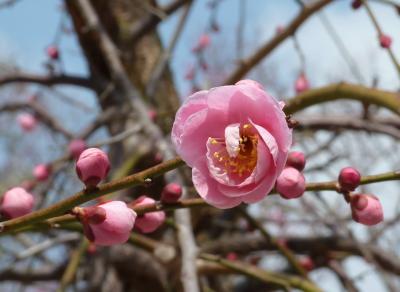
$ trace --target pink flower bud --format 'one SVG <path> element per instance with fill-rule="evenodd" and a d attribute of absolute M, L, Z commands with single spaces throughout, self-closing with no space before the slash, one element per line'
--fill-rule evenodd
<path fill-rule="evenodd" d="M 52 45 L 47 48 L 47 53 L 48 57 L 54 60 L 57 60 L 59 57 L 59 51 L 57 47 L 57 46 Z"/>
<path fill-rule="evenodd" d="M 106 153 L 99 149 L 95 148 L 88 148 L 82 152 L 78 159 L 76 163 L 76 171 L 78 176 L 83 183 L 88 187 L 95 187 L 102 180 L 106 177 L 110 169 L 110 165 L 108 157 Z"/>
<path fill-rule="evenodd" d="M 351 4 L 352 8 L 356 10 L 357 9 L 361 7 L 362 3 L 362 1 L 360 0 L 353 0 Z"/>
<path fill-rule="evenodd" d="M 341 170 L 338 179 L 340 187 L 343 191 L 353 191 L 360 185 L 361 177 L 360 173 L 354 168 L 352 167 L 346 167 Z"/>
<path fill-rule="evenodd" d="M 192 65 L 188 67 L 184 77 L 185 77 L 186 80 L 190 81 L 194 79 L 196 71 L 195 72 L 195 67 Z"/>
<path fill-rule="evenodd" d="M 196 46 L 192 49 L 194 53 L 195 52 L 199 52 L 203 50 L 207 47 L 209 46 L 211 40 L 208 34 L 205 33 L 201 35 Z"/>
<path fill-rule="evenodd" d="M 233 252 L 229 252 L 226 256 L 226 259 L 232 261 L 234 261 L 238 259 L 238 257 L 237 253 Z"/>
<path fill-rule="evenodd" d="M 292 167 L 286 167 L 281 173 L 278 178 L 276 182 L 276 189 L 281 196 L 286 199 L 291 199 L 300 197 L 304 193 L 305 189 L 305 179 L 303 175 L 296 169 Z"/>
<path fill-rule="evenodd" d="M 98 245 L 107 246 L 124 243 L 128 240 L 137 215 L 133 210 L 127 207 L 126 203 L 119 201 L 111 201 L 92 207 L 87 207 L 93 209 L 86 212 L 86 208 L 83 209 L 83 225 L 85 234 L 89 240 Z"/>
<path fill-rule="evenodd" d="M 370 226 L 375 225 L 383 221 L 383 212 L 381 204 L 378 198 L 372 195 L 364 194 L 356 194 L 351 197 L 350 205 L 351 203 L 352 216 L 353 220 L 359 223 Z"/>
<path fill-rule="evenodd" d="M 164 222 L 166 216 L 164 211 L 155 211 L 157 212 L 152 212 L 146 213 L 138 217 L 136 220 L 135 228 L 139 230 L 140 232 L 145 233 L 150 233 L 154 231 L 160 227 Z M 141 196 L 136 200 L 132 203 L 132 206 L 138 206 L 147 205 L 155 203 L 155 202 L 156 201 L 151 198 L 145 196 Z"/>
<path fill-rule="evenodd" d="M 90 254 L 95 254 L 97 252 L 97 248 L 95 244 L 92 242 L 90 242 L 87 248 L 87 252 Z"/>
<path fill-rule="evenodd" d="M 70 154 L 74 159 L 78 159 L 80 155 L 87 147 L 87 145 L 85 141 L 81 139 L 75 139 L 70 142 L 68 146 L 68 150 Z"/>
<path fill-rule="evenodd" d="M 297 151 L 292 151 L 294 152 L 290 152 L 287 160 L 286 165 L 287 166 L 293 167 L 300 171 L 301 171 L 304 169 L 306 161 L 305 162 L 305 157 L 304 153 Z"/>
<path fill-rule="evenodd" d="M 285 27 L 281 25 L 278 25 L 276 28 L 276 34 L 281 34 L 285 29 Z"/>
<path fill-rule="evenodd" d="M 24 189 L 20 187 L 14 187 L 6 192 L 1 199 L 0 211 L 3 216 L 9 219 L 19 217 L 27 214 L 31 212 L 33 208 L 34 201 L 34 197 Z"/>
<path fill-rule="evenodd" d="M 392 43 L 392 38 L 389 36 L 385 34 L 381 34 L 379 37 L 380 44 L 382 48 L 390 48 L 390 47 Z"/>
<path fill-rule="evenodd" d="M 20 114 L 22 115 L 18 116 L 18 122 L 20 126 L 25 132 L 29 132 L 33 130 L 34 130 L 38 123 L 36 118 L 32 115 L 28 113 L 24 113 L 26 114 Z"/>
<path fill-rule="evenodd" d="M 298 262 L 302 266 L 304 270 L 309 271 L 313 270 L 315 266 L 313 261 L 309 256 L 305 256 L 305 257 L 300 258 Z"/>
<path fill-rule="evenodd" d="M 309 82 L 304 73 L 301 73 L 295 83 L 295 90 L 297 94 L 299 94 L 309 89 L 310 87 Z"/>
<path fill-rule="evenodd" d="M 33 175 L 37 181 L 43 181 L 47 180 L 51 173 L 51 167 L 48 165 L 44 164 L 40 164 L 36 166 L 33 171 Z"/>
<path fill-rule="evenodd" d="M 157 111 L 153 109 L 150 109 L 148 112 L 148 114 L 149 118 L 153 121 L 155 121 L 157 117 Z"/>
<path fill-rule="evenodd" d="M 174 203 L 178 201 L 181 197 L 182 193 L 182 188 L 179 184 L 175 183 L 168 183 L 164 188 L 161 194 L 161 201 L 165 203 Z"/>

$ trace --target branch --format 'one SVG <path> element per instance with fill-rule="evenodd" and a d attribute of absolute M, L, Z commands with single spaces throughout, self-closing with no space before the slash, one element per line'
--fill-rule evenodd
<path fill-rule="evenodd" d="M 296 128 L 296 130 L 330 130 L 347 129 L 351 130 L 364 131 L 370 133 L 377 133 L 389 135 L 396 139 L 400 139 L 400 131 L 395 127 L 372 120 L 368 120 L 343 116 L 340 117 L 323 117 L 301 118 L 295 120 L 299 122 L 299 124 Z M 400 120 L 398 124 L 400 125 Z"/>
<path fill-rule="evenodd" d="M 239 273 L 253 278 L 267 283 L 272 283 L 280 286 L 285 288 L 285 290 L 289 291 L 288 288 L 295 288 L 299 289 L 303 291 L 314 292 L 321 291 L 320 289 L 310 282 L 301 278 L 295 276 L 291 276 L 279 273 L 270 272 L 242 262 L 226 260 L 218 256 L 213 255 L 209 254 L 200 254 L 199 257 L 204 260 L 216 263 L 231 270 Z"/>
<path fill-rule="evenodd" d="M 288 114 L 292 114 L 314 105 L 331 101 L 342 99 L 346 99 L 359 101 L 377 105 L 387 109 L 400 116 L 400 101 L 399 94 L 358 85 L 343 83 L 338 83 L 323 87 L 306 91 L 287 101 L 284 111 Z"/>
<path fill-rule="evenodd" d="M 103 184 L 92 190 L 85 189 L 79 192 L 74 195 L 46 208 L 34 212 L 11 220 L 5 221 L 0 223 L 0 228 L 3 233 L 6 231 L 14 230 L 21 227 L 40 222 L 46 219 L 61 215 L 74 207 L 99 197 L 103 195 L 127 188 L 145 184 L 147 183 L 148 179 L 162 174 L 179 166 L 183 165 L 183 161 L 178 157 L 140 172 L 115 181 Z"/>
<path fill-rule="evenodd" d="M 274 36 L 270 41 L 265 44 L 260 48 L 251 56 L 241 62 L 239 67 L 225 80 L 224 84 L 233 84 L 238 81 L 242 78 L 255 66 L 265 57 L 281 44 L 285 39 L 294 34 L 301 25 L 311 16 L 316 12 L 328 4 L 332 2 L 332 0 L 319 0 L 301 10 L 301 11 L 295 19 L 280 33 Z"/>
<path fill-rule="evenodd" d="M 94 82 L 88 78 L 69 75 L 54 75 L 42 76 L 30 74 L 21 73 L 17 73 L 11 75 L 0 77 L 0 86 L 12 83 L 35 83 L 47 86 L 60 85 L 73 85 L 83 87 L 90 89 L 94 89 Z"/>
<path fill-rule="evenodd" d="M 141 19 L 140 22 L 135 23 L 130 29 L 129 33 L 131 36 L 131 42 L 135 42 L 157 26 L 163 19 L 159 15 L 153 14 L 149 14 Z M 159 8 L 158 10 L 162 11 L 161 14 L 168 16 L 175 12 L 178 9 L 185 4 L 190 2 L 193 0 L 176 0 L 163 8 Z"/>
<path fill-rule="evenodd" d="M 0 112 L 10 111 L 11 112 L 26 109 L 31 109 L 36 115 L 40 120 L 43 123 L 51 129 L 57 132 L 61 133 L 65 136 L 70 139 L 75 136 L 67 130 L 54 118 L 42 107 L 39 104 L 31 102 L 13 102 L 11 103 L 4 104 L 0 106 Z"/>

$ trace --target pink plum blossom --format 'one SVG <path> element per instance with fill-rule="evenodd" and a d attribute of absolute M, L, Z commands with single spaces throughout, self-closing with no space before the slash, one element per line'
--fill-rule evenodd
<path fill-rule="evenodd" d="M 70 154 L 74 159 L 78 159 L 80 155 L 87 147 L 87 145 L 85 141 L 81 139 L 75 139 L 71 141 L 68 146 L 68 150 Z"/>
<path fill-rule="evenodd" d="M 33 173 L 34 176 L 37 181 L 43 181 L 47 180 L 51 173 L 51 166 L 44 164 L 39 164 L 34 168 Z"/>
<path fill-rule="evenodd" d="M 267 93 L 259 83 L 251 80 L 242 80 L 234 85 L 217 87 L 209 90 L 200 91 L 188 97 L 176 114 L 171 136 L 177 152 L 192 169 L 192 179 L 195 187 L 200 196 L 208 203 L 219 208 L 230 208 L 238 205 L 242 202 L 253 203 L 260 201 L 271 191 L 279 174 L 283 170 L 292 141 L 292 131 L 288 128 L 284 114 L 278 101 Z"/>
<path fill-rule="evenodd" d="M 107 154 L 101 150 L 97 148 L 88 148 L 81 153 L 76 163 L 76 171 L 78 176 L 83 183 L 88 187 L 92 187 L 97 186 L 98 183 L 106 177 L 109 171 L 110 167 L 110 163 Z"/>
<path fill-rule="evenodd" d="M 167 203 L 174 203 L 178 201 L 182 195 L 182 186 L 176 183 L 169 183 L 164 187 L 162 192 L 161 195 L 161 201 Z"/>
<path fill-rule="evenodd" d="M 379 37 L 380 44 L 382 48 L 390 48 L 390 47 L 392 43 L 392 38 L 389 36 L 385 34 L 381 34 Z"/>
<path fill-rule="evenodd" d="M 290 152 L 286 163 L 286 166 L 290 166 L 295 168 L 300 171 L 301 171 L 304 169 L 306 162 L 304 153 L 297 151 L 292 151 L 294 152 Z"/>
<path fill-rule="evenodd" d="M 57 47 L 58 46 L 52 45 L 47 48 L 47 53 L 48 57 L 54 60 L 57 60 L 59 57 L 59 51 Z"/>
<path fill-rule="evenodd" d="M 85 233 L 89 240 L 98 245 L 107 246 L 124 243 L 128 240 L 132 229 L 135 223 L 136 213 L 125 204 L 127 203 L 120 201 L 109 201 L 93 207 L 84 208 L 81 220 L 83 221 Z"/>
<path fill-rule="evenodd" d="M 18 122 L 21 128 L 26 132 L 30 132 L 35 129 L 38 123 L 37 119 L 32 115 L 28 113 L 26 113 L 18 116 Z"/>
<path fill-rule="evenodd" d="M 350 201 L 352 213 L 352 218 L 357 222 L 366 225 L 370 226 L 375 225 L 383 221 L 383 216 L 384 218 L 382 206 L 378 198 L 375 196 L 367 194 L 356 194 L 351 196 L 351 201 Z"/>
<path fill-rule="evenodd" d="M 192 50 L 194 51 L 192 52 L 199 52 L 203 50 L 209 46 L 211 41 L 210 38 L 210 36 L 206 33 L 205 33 L 200 36 L 200 37 L 197 44 L 196 45 Z"/>
<path fill-rule="evenodd" d="M 338 179 L 340 187 L 343 191 L 353 191 L 360 185 L 361 177 L 360 173 L 354 168 L 352 167 L 344 167 L 340 172 Z"/>
<path fill-rule="evenodd" d="M 34 200 L 33 195 L 27 192 L 24 188 L 18 187 L 14 187 L 6 192 L 1 199 L 0 211 L 2 215 L 9 219 L 19 217 L 27 214 L 31 212 L 33 208 Z"/>
<path fill-rule="evenodd" d="M 281 196 L 286 199 L 291 199 L 300 197 L 304 193 L 305 189 L 305 179 L 303 175 L 298 170 L 293 167 L 286 167 L 279 176 L 276 182 L 276 189 Z"/>
<path fill-rule="evenodd" d="M 155 211 L 157 212 L 152 212 L 146 213 L 140 216 L 136 219 L 135 228 L 136 229 L 143 233 L 149 233 L 153 232 L 159 228 L 164 222 L 166 216 L 164 211 Z M 151 198 L 145 196 L 141 196 L 130 205 L 134 206 L 138 206 L 147 205 L 155 203 L 155 200 Z"/>
<path fill-rule="evenodd" d="M 305 74 L 303 73 L 301 73 L 295 83 L 295 90 L 297 94 L 301 93 L 309 89 L 310 87 L 309 82 Z"/>

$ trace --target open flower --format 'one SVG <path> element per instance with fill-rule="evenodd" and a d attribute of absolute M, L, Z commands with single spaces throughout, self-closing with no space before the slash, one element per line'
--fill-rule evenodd
<path fill-rule="evenodd" d="M 251 203 L 259 201 L 265 197 L 273 187 L 277 177 L 281 172 L 285 164 L 292 141 L 292 134 L 286 123 L 285 116 L 280 103 L 264 91 L 263 87 L 257 82 L 250 80 L 242 80 L 234 85 L 217 87 L 210 90 L 197 92 L 188 98 L 177 112 L 172 131 L 172 139 L 178 153 L 182 158 L 192 169 L 192 178 L 195 187 L 200 196 L 210 204 L 219 208 L 228 208 L 236 206 L 242 202 Z"/>

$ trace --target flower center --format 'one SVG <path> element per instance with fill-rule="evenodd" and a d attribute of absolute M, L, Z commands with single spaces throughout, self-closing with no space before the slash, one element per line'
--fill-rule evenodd
<path fill-rule="evenodd" d="M 238 175 L 240 177 L 245 175 L 247 176 L 251 174 L 257 163 L 257 150 L 258 136 L 254 127 L 250 124 L 245 124 L 240 126 L 240 135 L 238 147 L 236 156 L 230 156 L 226 150 L 226 144 L 224 139 L 220 139 L 216 138 L 211 139 L 211 144 L 216 145 L 220 144 L 224 148 L 218 151 L 214 151 L 212 154 L 215 160 L 224 169 L 226 173 Z"/>

